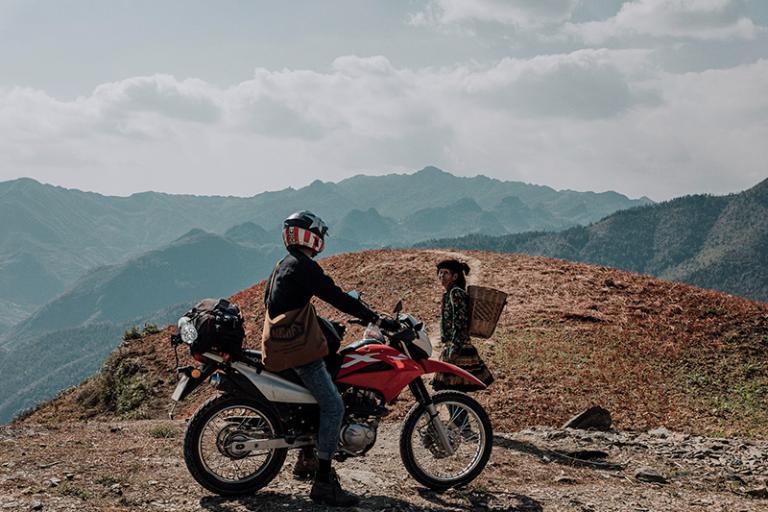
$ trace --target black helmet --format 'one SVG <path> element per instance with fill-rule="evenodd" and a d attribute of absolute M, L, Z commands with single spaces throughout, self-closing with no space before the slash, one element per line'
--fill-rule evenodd
<path fill-rule="evenodd" d="M 286 248 L 298 246 L 308 247 L 316 253 L 320 253 L 324 248 L 324 238 L 328 230 L 327 226 L 320 217 L 306 210 L 293 213 L 283 221 L 283 240 Z"/>

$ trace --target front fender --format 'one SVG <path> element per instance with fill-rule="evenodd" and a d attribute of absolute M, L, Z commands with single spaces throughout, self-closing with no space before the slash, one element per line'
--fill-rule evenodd
<path fill-rule="evenodd" d="M 423 368 L 425 373 L 450 373 L 458 376 L 478 386 L 482 389 L 488 387 L 481 381 L 468 372 L 452 364 L 446 363 L 441 361 L 429 359 L 424 359 L 419 361 L 419 363 Z"/>

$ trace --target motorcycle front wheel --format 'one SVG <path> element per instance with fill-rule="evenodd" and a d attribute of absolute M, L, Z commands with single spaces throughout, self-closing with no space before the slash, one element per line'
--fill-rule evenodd
<path fill-rule="evenodd" d="M 271 410 L 256 400 L 228 395 L 221 395 L 205 402 L 195 413 L 188 423 L 184 440 L 184 459 L 190 473 L 199 484 L 211 492 L 224 496 L 235 496 L 253 493 L 266 485 L 277 476 L 286 458 L 287 449 L 276 449 L 245 453 L 235 451 L 233 447 L 238 443 L 252 439 L 272 439 L 282 437 L 280 423 Z"/>
<path fill-rule="evenodd" d="M 437 490 L 443 490 L 468 484 L 476 478 L 484 469 L 491 455 L 493 435 L 490 419 L 480 404 L 466 394 L 454 391 L 441 391 L 431 397 L 437 413 L 437 420 L 443 424 L 447 433 L 452 453 L 447 452 L 440 443 L 433 421 L 425 407 L 418 403 L 414 405 L 405 418 L 400 435 L 400 454 L 406 469 L 413 478 L 427 487 Z"/>

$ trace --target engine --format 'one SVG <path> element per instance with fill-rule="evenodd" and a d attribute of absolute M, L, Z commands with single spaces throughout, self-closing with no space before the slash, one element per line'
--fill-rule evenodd
<path fill-rule="evenodd" d="M 341 445 L 340 450 L 345 453 L 357 456 L 361 455 L 368 451 L 376 441 L 377 425 L 378 421 L 376 419 L 374 423 L 367 424 L 361 423 L 347 423 L 343 425 L 340 434 Z"/>
<path fill-rule="evenodd" d="M 342 395 L 346 409 L 346 417 L 340 432 L 340 439 L 341 443 L 338 455 L 342 457 L 349 456 L 360 456 L 367 452 L 374 444 L 376 440 L 377 429 L 380 418 L 389 412 L 383 405 L 383 398 L 375 392 L 352 388 L 345 391 Z"/>

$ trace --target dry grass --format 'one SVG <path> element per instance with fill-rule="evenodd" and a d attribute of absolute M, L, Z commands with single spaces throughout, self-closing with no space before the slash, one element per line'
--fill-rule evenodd
<path fill-rule="evenodd" d="M 508 431 L 535 424 L 558 425 L 587 406 L 602 405 L 610 409 L 620 429 L 642 429 L 660 426 L 699 433 L 768 437 L 768 367 L 764 355 L 768 346 L 768 305 L 727 295 L 616 270 L 539 257 L 466 251 L 466 255 L 482 262 L 482 269 L 475 268 L 481 284 L 508 291 L 510 297 L 493 340 L 476 342 L 498 380 L 488 391 L 475 394 L 488 408 L 498 431 Z M 377 311 L 388 311 L 402 297 L 406 311 L 430 324 L 438 321 L 440 292 L 435 279 L 434 265 L 442 256 L 434 251 L 371 251 L 333 256 L 320 262 L 342 288 L 364 290 L 364 299 Z M 121 348 L 147 369 L 142 375 L 153 391 L 143 406 L 148 418 L 164 418 L 175 380 L 171 372 L 175 363 L 167 329 L 140 342 L 129 342 Z M 244 311 L 249 346 L 258 346 L 263 318 L 263 282 L 232 296 Z M 85 408 L 74 399 L 80 391 L 73 389 L 30 415 L 32 421 L 52 420 L 59 415 L 81 418 Z M 189 414 L 204 397 L 202 391 L 179 411 L 181 415 Z M 318 313 L 340 320 L 344 316 L 321 302 Z M 354 340 L 361 332 L 350 327 L 346 340 Z M 182 353 L 182 364 L 194 364 Z M 397 412 L 401 413 L 406 403 L 398 403 Z"/>

